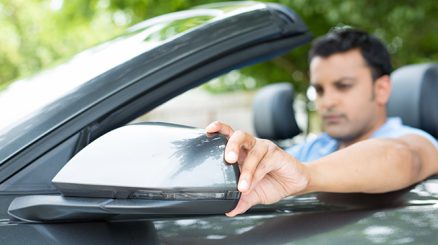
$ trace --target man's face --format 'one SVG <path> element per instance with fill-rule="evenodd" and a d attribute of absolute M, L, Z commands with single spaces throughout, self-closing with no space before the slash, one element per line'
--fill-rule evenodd
<path fill-rule="evenodd" d="M 335 54 L 325 58 L 321 57 L 315 57 L 311 60 L 310 69 L 311 84 L 315 89 L 317 93 L 316 106 L 317 110 L 321 117 L 323 128 L 330 136 L 343 142 L 352 143 L 362 139 L 368 138 L 374 130 L 378 128 L 386 119 L 386 115 L 381 113 L 384 107 L 376 97 L 376 92 L 380 94 L 372 80 L 371 71 L 362 56 L 359 50 L 353 50 L 342 53 Z"/>

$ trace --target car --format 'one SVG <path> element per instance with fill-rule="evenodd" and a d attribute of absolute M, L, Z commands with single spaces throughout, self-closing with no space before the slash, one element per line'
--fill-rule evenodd
<path fill-rule="evenodd" d="M 102 203 L 93 204 L 91 194 L 83 195 L 80 203 L 64 202 L 57 203 L 56 200 L 67 200 L 69 193 L 63 191 L 59 179 L 54 179 L 74 158 L 101 140 L 110 133 L 132 125 L 133 120 L 165 102 L 218 76 L 233 70 L 282 55 L 311 40 L 311 33 L 297 14 L 285 6 L 271 3 L 245 2 L 233 2 L 207 5 L 154 18 L 133 26 L 123 35 L 77 55 L 67 62 L 28 79 L 17 81 L 0 94 L 2 119 L 0 133 L 0 213 L 1 217 L 0 244 L 117 244 L 121 243 L 174 244 L 281 244 L 285 243 L 312 244 L 406 243 L 429 244 L 434 242 L 438 228 L 438 181 L 432 178 L 405 190 L 381 194 L 352 194 L 318 193 L 287 198 L 273 205 L 257 206 L 239 217 L 229 218 L 217 211 L 211 213 L 190 209 L 186 212 L 154 215 L 144 214 L 141 208 L 125 196 L 104 197 L 125 203 L 115 213 Z M 422 81 L 406 92 L 420 94 L 429 91 L 438 74 L 436 64 L 400 70 L 401 76 L 417 73 L 415 79 Z M 104 169 L 89 169 L 84 165 L 76 176 L 98 174 Z M 433 96 L 410 96 L 416 103 L 423 105 L 423 101 Z M 427 131 L 436 130 L 432 123 L 437 119 L 431 118 L 427 120 Z M 406 116 L 424 119 L 430 115 L 422 110 L 420 114 Z M 133 211 L 127 216 L 119 215 L 127 206 Z M 289 130 L 294 130 L 288 137 L 296 134 L 299 130 L 295 126 Z M 99 207 L 106 215 L 94 215 Z M 263 122 L 260 127 L 278 127 Z M 159 124 L 170 130 L 174 125 Z M 420 127 L 425 126 L 417 120 L 412 120 Z M 136 153 L 127 147 L 126 154 Z M 148 140 L 159 139 L 156 135 Z M 269 132 L 263 137 L 270 138 Z M 284 92 L 283 88 L 276 91 Z"/>

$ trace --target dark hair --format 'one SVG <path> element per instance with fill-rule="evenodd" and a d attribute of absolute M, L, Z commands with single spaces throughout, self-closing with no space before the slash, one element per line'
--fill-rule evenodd
<path fill-rule="evenodd" d="M 367 33 L 368 32 L 350 28 L 337 28 L 332 30 L 327 34 L 315 40 L 309 53 L 309 61 L 316 56 L 324 57 L 328 57 L 334 54 L 345 52 L 355 49 L 359 49 L 368 66 L 370 67 L 373 81 L 384 75 L 388 75 L 392 72 L 392 67 L 389 53 L 383 42 L 374 36 Z"/>

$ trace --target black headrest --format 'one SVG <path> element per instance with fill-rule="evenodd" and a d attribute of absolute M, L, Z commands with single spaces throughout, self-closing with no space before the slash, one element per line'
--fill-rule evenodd
<path fill-rule="evenodd" d="M 255 132 L 258 137 L 266 139 L 275 140 L 289 139 L 297 135 L 301 132 L 296 122 L 293 107 L 294 91 L 290 83 L 277 83 L 275 84 L 269 85 L 259 90 L 256 95 L 253 102 L 253 116 Z"/>
<path fill-rule="evenodd" d="M 393 72 L 391 76 L 393 88 L 388 107 L 388 115 L 401 117 L 404 124 L 424 130 L 436 138 L 438 138 L 438 63 L 432 63 L 430 64 L 423 64 L 411 65 L 400 68 Z"/>

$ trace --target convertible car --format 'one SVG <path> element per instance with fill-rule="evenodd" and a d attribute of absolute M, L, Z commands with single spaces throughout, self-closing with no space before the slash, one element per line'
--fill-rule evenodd
<path fill-rule="evenodd" d="M 137 118 L 165 102 L 222 74 L 282 55 L 311 40 L 311 34 L 299 16 L 290 9 L 278 4 L 250 2 L 234 2 L 207 5 L 150 19 L 134 26 L 121 36 L 78 54 L 65 63 L 27 79 L 17 81 L 0 93 L 0 223 L 0 244 L 291 244 L 406 244 L 434 244 L 438 228 L 438 179 L 432 178 L 408 189 L 378 195 L 321 193 L 286 198 L 275 205 L 256 206 L 243 215 L 233 218 L 226 217 L 223 212 L 232 208 L 239 196 L 236 187 L 238 169 L 222 166 L 224 139 L 219 136 L 206 137 L 200 129 L 165 123 L 131 123 Z M 423 128 L 438 138 L 437 88 L 438 78 L 438 64 L 423 64 L 402 68 L 394 73 L 394 80 L 399 81 L 390 105 L 390 112 L 403 117 L 411 125 Z M 257 132 L 263 137 L 275 140 L 296 135 L 300 131 L 293 121 L 291 87 L 275 85 L 259 95 L 257 100 L 265 106 L 256 106 L 255 120 Z M 178 167 L 173 169 L 156 167 L 150 170 L 152 158 L 155 164 L 179 162 Z M 212 162 L 216 175 L 201 167 L 206 162 Z"/>

